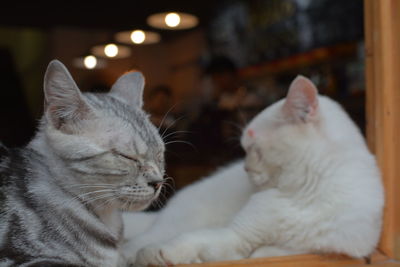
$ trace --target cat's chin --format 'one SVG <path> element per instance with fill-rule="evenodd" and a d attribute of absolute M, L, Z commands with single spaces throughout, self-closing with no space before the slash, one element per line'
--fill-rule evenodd
<path fill-rule="evenodd" d="M 125 200 L 119 200 L 120 206 L 120 210 L 129 212 L 136 211 L 140 211 L 145 209 L 148 208 L 155 199 L 157 197 L 153 197 L 147 200 L 138 201 L 130 200 L 129 201 Z"/>

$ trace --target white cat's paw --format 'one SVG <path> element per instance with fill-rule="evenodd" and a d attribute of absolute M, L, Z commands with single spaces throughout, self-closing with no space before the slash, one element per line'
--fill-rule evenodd
<path fill-rule="evenodd" d="M 122 254 L 127 261 L 129 265 L 136 266 L 137 264 L 137 259 L 139 252 L 142 248 L 150 246 L 149 244 L 157 244 L 162 242 L 157 241 L 156 242 L 157 238 L 155 238 L 151 235 L 143 235 L 136 238 L 135 239 L 125 243 L 122 247 Z"/>
<path fill-rule="evenodd" d="M 136 256 L 136 261 L 134 265 L 135 266 L 146 266 L 151 265 L 162 266 L 166 266 L 168 265 L 163 258 L 161 253 L 160 252 L 160 246 L 156 245 L 150 245 L 146 247 L 139 250 Z"/>
<path fill-rule="evenodd" d="M 137 257 L 136 265 L 139 266 L 155 265 L 160 266 L 167 266 L 179 264 L 199 263 L 203 262 L 200 258 L 200 254 L 197 246 L 193 244 L 187 244 L 184 242 L 180 242 L 176 240 L 163 245 L 154 245 L 148 246 L 142 249 L 138 252 Z"/>
<path fill-rule="evenodd" d="M 127 266 L 133 265 L 136 261 L 137 250 L 138 252 L 139 248 L 132 242 L 128 242 L 122 246 L 121 252 L 122 256 L 125 260 L 127 264 Z"/>
<path fill-rule="evenodd" d="M 137 255 L 137 265 L 157 265 L 166 266 L 180 264 L 184 264 L 201 263 L 211 261 L 234 260 L 244 258 L 245 254 L 241 252 L 240 245 L 241 243 L 228 231 L 218 230 L 220 231 L 201 231 L 184 234 L 177 238 L 161 245 L 156 245 L 148 246 L 140 250 Z"/>

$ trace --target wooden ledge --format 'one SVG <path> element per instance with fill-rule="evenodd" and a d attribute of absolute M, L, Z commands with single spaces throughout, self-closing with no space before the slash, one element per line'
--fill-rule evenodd
<path fill-rule="evenodd" d="M 377 251 L 370 257 L 370 265 L 365 259 L 355 259 L 340 255 L 317 255 L 309 254 L 288 256 L 264 258 L 248 259 L 234 261 L 214 262 L 199 264 L 195 264 L 177 265 L 180 267 L 230 267 L 259 267 L 263 266 L 274 267 L 301 266 L 308 267 L 324 267 L 347 266 L 375 266 L 375 264 L 381 266 L 394 266 L 400 266 L 400 263 L 392 262 L 388 263 L 389 258 Z"/>

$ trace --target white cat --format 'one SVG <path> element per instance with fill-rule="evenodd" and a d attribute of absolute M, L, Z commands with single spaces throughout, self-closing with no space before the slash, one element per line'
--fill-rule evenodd
<path fill-rule="evenodd" d="M 171 199 L 166 208 L 157 213 L 130 214 L 125 217 L 126 236 L 129 240 L 124 249 L 131 262 L 137 265 L 160 265 L 241 259 L 251 257 L 276 256 L 301 253 L 342 253 L 359 258 L 369 255 L 374 249 L 379 239 L 381 229 L 383 202 L 383 190 L 376 161 L 368 150 L 361 134 L 349 117 L 338 104 L 326 97 L 319 96 L 315 87 L 309 79 L 299 76 L 292 82 L 287 97 L 264 110 L 245 129 L 241 142 L 247 154 L 245 161 L 236 163 L 212 176 L 182 190 Z"/>

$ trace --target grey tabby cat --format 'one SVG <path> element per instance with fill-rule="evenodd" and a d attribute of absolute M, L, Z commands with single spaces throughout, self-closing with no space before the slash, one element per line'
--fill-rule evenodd
<path fill-rule="evenodd" d="M 45 112 L 36 135 L 26 148 L 13 150 L 0 146 L 0 266 L 116 266 L 121 264 L 119 245 L 122 234 L 122 226 L 120 210 L 143 210 L 159 195 L 163 183 L 164 169 L 164 144 L 155 127 L 149 122 L 148 117 L 141 109 L 144 79 L 140 72 L 127 73 L 120 77 L 107 94 L 81 93 L 65 66 L 58 61 L 53 61 L 49 64 L 45 77 L 44 85 L 45 101 Z"/>

